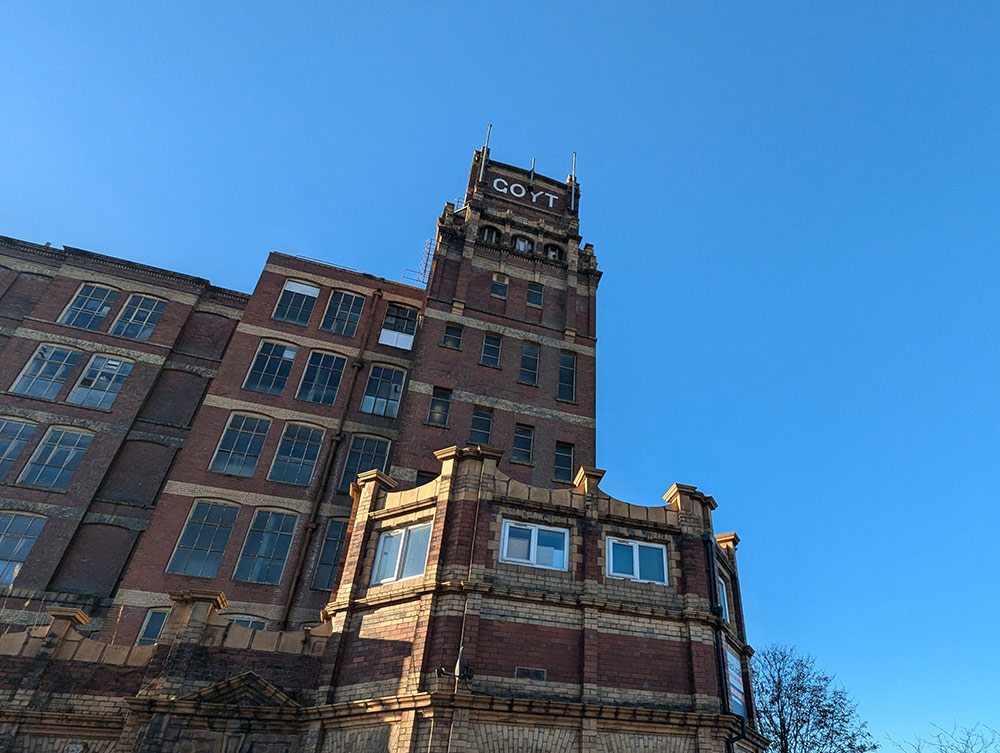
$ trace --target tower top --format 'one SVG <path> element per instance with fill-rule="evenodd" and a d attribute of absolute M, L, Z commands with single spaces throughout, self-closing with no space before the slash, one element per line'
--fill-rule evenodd
<path fill-rule="evenodd" d="M 579 186 L 573 173 L 563 182 L 538 174 L 533 167 L 527 169 L 491 160 L 488 145 L 475 152 L 465 199 L 466 205 L 475 199 L 486 206 L 503 211 L 510 210 L 536 219 L 577 216 L 579 205 Z"/>

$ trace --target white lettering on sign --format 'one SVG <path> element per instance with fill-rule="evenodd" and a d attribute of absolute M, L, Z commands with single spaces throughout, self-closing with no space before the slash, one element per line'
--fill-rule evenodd
<path fill-rule="evenodd" d="M 519 183 L 510 183 L 502 178 L 495 178 L 492 184 L 494 190 L 500 193 L 508 193 L 514 197 L 521 198 L 529 194 L 531 198 L 532 203 L 537 203 L 540 196 L 544 196 L 548 199 L 548 208 L 553 208 L 555 202 L 559 197 L 550 193 L 542 191 L 530 191 L 523 185 Z"/>

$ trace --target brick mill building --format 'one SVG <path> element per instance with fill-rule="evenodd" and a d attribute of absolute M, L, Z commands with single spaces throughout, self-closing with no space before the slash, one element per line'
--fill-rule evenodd
<path fill-rule="evenodd" d="M 368 751 L 760 751 L 764 742 L 755 732 L 733 535 L 713 533 L 713 499 L 688 486 L 672 486 L 660 507 L 633 506 L 602 493 L 595 464 L 596 256 L 579 234 L 579 186 L 491 160 L 486 147 L 476 153 L 464 201 L 444 206 L 423 286 L 401 284 L 302 258 L 272 252 L 251 295 L 214 287 L 206 280 L 83 251 L 0 239 L 0 751 L 317 752 Z"/>

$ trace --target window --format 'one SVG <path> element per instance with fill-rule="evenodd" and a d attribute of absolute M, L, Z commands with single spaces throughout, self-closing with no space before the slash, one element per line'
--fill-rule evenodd
<path fill-rule="evenodd" d="M 522 343 L 521 363 L 519 377 L 521 383 L 532 385 L 537 385 L 539 357 L 539 349 L 537 345 L 529 343 Z"/>
<path fill-rule="evenodd" d="M 8 587 L 12 585 L 43 527 L 45 523 L 45 517 L 0 511 L 0 587 Z"/>
<path fill-rule="evenodd" d="M 565 252 L 563 248 L 554 244 L 547 244 L 545 247 L 545 254 L 549 260 L 565 261 Z"/>
<path fill-rule="evenodd" d="M 33 424 L 11 419 L 0 418 L 0 483 L 2 483 L 14 464 L 16 459 L 33 433 L 35 428 Z"/>
<path fill-rule="evenodd" d="M 295 347 L 273 342 L 262 341 L 260 345 L 256 356 L 247 375 L 243 388 L 249 390 L 275 395 L 281 395 L 292 367 L 297 351 Z"/>
<path fill-rule="evenodd" d="M 430 407 L 426 423 L 438 426 L 447 427 L 452 391 L 447 389 L 434 387 L 430 403 Z"/>
<path fill-rule="evenodd" d="M 329 591 L 333 588 L 338 570 L 347 529 L 347 525 L 345 521 L 331 520 L 328 525 L 326 536 L 323 543 L 312 588 Z"/>
<path fill-rule="evenodd" d="M 482 242 L 492 244 L 499 244 L 501 235 L 500 232 L 497 228 L 490 226 L 480 226 L 478 233 L 478 239 Z"/>
<path fill-rule="evenodd" d="M 501 343 L 501 337 L 488 334 L 484 336 L 481 359 L 480 364 L 489 366 L 500 367 Z"/>
<path fill-rule="evenodd" d="M 527 464 L 532 463 L 533 427 L 519 424 L 515 426 L 513 448 L 511 458 L 512 462 Z"/>
<path fill-rule="evenodd" d="M 209 467 L 210 471 L 239 476 L 252 476 L 254 471 L 270 425 L 269 419 L 232 413 L 227 427 Z"/>
<path fill-rule="evenodd" d="M 307 325 L 319 293 L 319 287 L 289 280 L 285 284 L 278 302 L 272 316 L 273 319 L 290 323 L 301 326 Z"/>
<path fill-rule="evenodd" d="M 493 411 L 491 408 L 476 406 L 473 412 L 469 438 L 469 443 L 473 445 L 490 445 L 493 415 Z"/>
<path fill-rule="evenodd" d="M 351 485 L 356 479 L 358 474 L 371 469 L 377 469 L 384 472 L 388 456 L 389 442 L 380 438 L 364 436 L 354 436 L 339 489 L 340 493 L 348 493 Z"/>
<path fill-rule="evenodd" d="M 307 486 L 311 480 L 323 437 L 324 430 L 303 425 L 287 424 L 285 428 L 268 477 L 272 481 Z"/>
<path fill-rule="evenodd" d="M 432 523 L 428 522 L 408 527 L 384 532 L 379 536 L 371 584 L 375 585 L 420 576 L 425 572 Z"/>
<path fill-rule="evenodd" d="M 340 356 L 314 351 L 310 355 L 303 377 L 296 396 L 298 399 L 326 405 L 333 405 L 346 364 L 346 359 Z"/>
<path fill-rule="evenodd" d="M 68 403 L 104 410 L 110 409 L 133 366 L 133 362 L 102 356 L 94 356 L 77 384 L 67 399 Z"/>
<path fill-rule="evenodd" d="M 161 300 L 140 295 L 132 295 L 120 315 L 112 330 L 112 334 L 143 342 L 148 340 L 166 307 L 166 303 Z"/>
<path fill-rule="evenodd" d="M 444 331 L 444 336 L 441 343 L 442 346 L 458 349 L 461 349 L 461 344 L 463 332 L 463 328 L 458 325 L 446 325 Z"/>
<path fill-rule="evenodd" d="M 68 375 L 80 357 L 80 352 L 51 345 L 40 345 L 19 378 L 11 388 L 11 392 L 51 400 L 55 399 Z"/>
<path fill-rule="evenodd" d="M 90 330 L 98 330 L 119 296 L 118 291 L 89 284 L 84 284 L 80 289 L 71 303 L 59 319 L 59 323 Z"/>
<path fill-rule="evenodd" d="M 215 577 L 231 534 L 238 510 L 235 506 L 197 500 L 194 504 L 167 568 L 167 572 L 208 578 Z"/>
<path fill-rule="evenodd" d="M 576 364 L 576 357 L 573 353 L 561 352 L 559 360 L 559 378 L 557 399 L 571 402 L 575 400 Z"/>
<path fill-rule="evenodd" d="M 157 643 L 167 617 L 169 613 L 169 609 L 152 609 L 147 612 L 135 645 L 139 646 L 152 645 Z"/>
<path fill-rule="evenodd" d="M 557 481 L 571 483 L 573 476 L 574 454 L 574 445 L 570 443 L 556 441 L 555 450 L 553 479 Z"/>
<path fill-rule="evenodd" d="M 321 329 L 332 333 L 350 338 L 355 336 L 360 317 L 365 301 L 363 297 L 344 292 L 334 291 L 331 296 L 325 315 L 321 324 Z"/>
<path fill-rule="evenodd" d="M 529 254 L 533 252 L 534 248 L 534 242 L 530 239 L 522 236 L 514 237 L 514 247 L 516 251 Z"/>
<path fill-rule="evenodd" d="M 495 273 L 493 275 L 491 287 L 491 296 L 502 299 L 506 299 L 508 292 L 509 277 L 503 274 Z"/>
<path fill-rule="evenodd" d="M 413 338 L 416 330 L 417 320 L 417 311 L 400 305 L 390 303 L 388 307 L 382 330 L 379 339 L 379 343 L 408 350 L 412 348 Z"/>
<path fill-rule="evenodd" d="M 221 615 L 226 618 L 230 623 L 254 630 L 264 630 L 266 627 L 266 620 L 252 615 L 238 614 L 228 615 Z"/>
<path fill-rule="evenodd" d="M 402 395 L 402 388 L 405 377 L 405 371 L 385 366 L 373 365 L 370 372 L 364 396 L 361 405 L 361 412 L 395 418 L 398 413 L 399 405 Z"/>
<path fill-rule="evenodd" d="M 568 530 L 514 521 L 504 521 L 503 525 L 501 561 L 530 565 L 542 568 L 561 570 L 567 570 L 567 555 L 569 539 Z"/>
<path fill-rule="evenodd" d="M 296 521 L 296 515 L 266 510 L 258 510 L 248 533 L 233 579 L 250 582 L 276 584 L 280 582 L 285 562 L 293 535 Z"/>
<path fill-rule="evenodd" d="M 539 283 L 528 283 L 526 305 L 536 307 L 542 307 L 544 290 L 543 285 Z"/>
<path fill-rule="evenodd" d="M 729 621 L 730 617 L 728 601 L 728 587 L 726 579 L 720 575 L 717 577 L 718 599 L 721 612 L 721 618 L 725 621 Z"/>
<path fill-rule="evenodd" d="M 74 471 L 79 464 L 94 435 L 68 429 L 51 427 L 35 451 L 22 473 L 18 483 L 57 490 L 65 489 Z"/>
<path fill-rule="evenodd" d="M 417 471 L 416 475 L 415 486 L 418 487 L 434 481 L 439 477 L 440 473 L 438 472 Z"/>
<path fill-rule="evenodd" d="M 742 670 L 742 663 L 739 656 L 727 646 L 725 651 L 730 703 L 732 712 L 746 718 L 746 706 Z"/>
<path fill-rule="evenodd" d="M 666 557 L 666 546 L 659 544 L 644 543 L 608 537 L 607 543 L 607 574 L 612 577 L 662 584 L 667 584 Z"/>

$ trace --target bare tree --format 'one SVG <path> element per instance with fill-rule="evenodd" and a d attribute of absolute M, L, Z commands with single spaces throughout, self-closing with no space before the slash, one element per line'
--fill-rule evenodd
<path fill-rule="evenodd" d="M 859 718 L 856 705 L 842 688 L 833 686 L 833 678 L 816 668 L 812 657 L 798 653 L 794 647 L 775 645 L 759 651 L 753 656 L 753 687 L 759 731 L 771 740 L 768 750 L 774 753 L 864 753 L 878 748 L 867 729 L 867 723 Z"/>
<path fill-rule="evenodd" d="M 928 737 L 917 736 L 911 741 L 898 742 L 890 738 L 890 742 L 898 749 L 907 753 L 1000 753 L 1000 733 L 987 726 L 977 724 L 971 727 L 953 726 L 950 731 L 933 724 L 936 733 Z"/>

